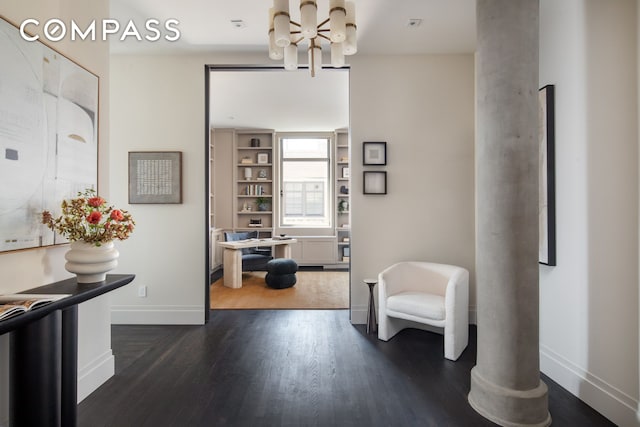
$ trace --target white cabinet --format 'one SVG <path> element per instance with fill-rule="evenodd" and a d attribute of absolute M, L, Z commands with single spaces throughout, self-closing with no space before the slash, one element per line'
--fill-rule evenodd
<path fill-rule="evenodd" d="M 299 265 L 330 265 L 335 263 L 336 253 L 336 239 L 333 237 L 308 236 L 304 237 L 296 236 L 297 244 L 291 245 L 292 253 L 292 257 Z"/>

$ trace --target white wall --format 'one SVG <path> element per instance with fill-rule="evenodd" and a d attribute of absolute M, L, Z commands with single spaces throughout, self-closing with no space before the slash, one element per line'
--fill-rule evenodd
<path fill-rule="evenodd" d="M 542 0 L 541 4 L 540 85 L 556 84 L 556 159 L 557 267 L 540 266 L 541 370 L 620 426 L 638 425 L 635 416 L 638 400 L 638 158 L 636 46 L 636 2 L 632 0 L 601 1 L 595 0 Z"/>
<path fill-rule="evenodd" d="M 112 202 L 129 210 L 136 220 L 136 229 L 133 237 L 119 245 L 120 257 L 118 271 L 136 273 L 134 284 L 114 292 L 112 298 L 112 322 L 127 324 L 200 324 L 204 322 L 205 258 L 206 233 L 205 228 L 205 89 L 204 84 L 205 64 L 266 63 L 266 55 L 190 55 L 114 55 L 111 59 L 111 167 L 110 181 Z M 128 151 L 182 151 L 182 179 L 183 203 L 174 205 L 128 205 Z M 137 297 L 139 286 L 147 286 L 147 298 Z"/>
<path fill-rule="evenodd" d="M 108 300 L 108 295 L 79 305 L 79 345 L 78 364 L 79 372 L 78 397 L 80 401 L 113 374 L 114 362 L 111 351 Z M 63 246 L 54 248 L 30 250 L 0 254 L 0 293 L 14 292 L 72 277 L 64 268 L 64 254 L 68 248 Z M 100 42 L 72 42 L 64 40 L 51 46 L 100 76 L 99 133 L 99 192 L 108 198 L 109 194 L 107 182 L 108 168 L 107 154 L 109 149 L 109 116 L 108 112 L 109 92 L 109 53 L 107 44 Z M 3 0 L 0 6 L 0 14 L 14 23 L 19 23 L 28 18 L 35 18 L 43 21 L 53 17 L 59 18 L 66 22 L 74 19 L 79 23 L 108 16 L 108 0 L 99 0 L 88 2 L 81 0 Z M 8 336 L 0 336 L 0 425 L 6 424 L 8 415 Z"/>
<path fill-rule="evenodd" d="M 353 322 L 364 322 L 367 294 L 362 279 L 401 259 L 423 259 L 460 264 L 474 271 L 473 132 L 473 56 L 353 57 L 350 92 L 354 174 L 352 208 L 353 222 Z M 121 244 L 120 270 L 137 274 L 135 285 L 114 292 L 112 320 L 117 323 L 202 323 L 204 284 L 204 64 L 265 64 L 265 55 L 219 55 L 147 56 L 114 55 L 111 60 L 112 201 L 131 210 L 137 221 L 136 238 Z M 180 205 L 127 205 L 127 152 L 137 150 L 183 150 L 183 179 L 184 203 Z M 361 142 L 366 140 L 387 140 L 389 153 L 389 195 L 381 197 L 361 195 Z M 139 285 L 146 285 L 149 290 L 147 298 L 136 297 Z"/>
<path fill-rule="evenodd" d="M 474 55 L 430 56 L 357 56 L 353 57 L 350 82 L 352 164 L 351 205 L 352 237 L 351 241 L 352 323 L 365 323 L 368 291 L 363 279 L 376 276 L 380 271 L 393 263 L 404 260 L 423 260 L 461 265 L 471 272 L 471 315 L 475 322 L 474 164 Z M 388 166 L 383 167 L 362 167 L 362 141 L 387 141 Z M 388 195 L 362 195 L 362 170 L 386 170 L 388 178 Z"/>

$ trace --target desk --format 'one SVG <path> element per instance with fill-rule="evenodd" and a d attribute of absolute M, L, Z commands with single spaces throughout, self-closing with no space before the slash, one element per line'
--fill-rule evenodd
<path fill-rule="evenodd" d="M 249 239 L 239 241 L 219 242 L 218 245 L 224 248 L 223 266 L 224 276 L 223 280 L 224 286 L 232 288 L 242 288 L 242 249 L 246 248 L 263 247 L 272 247 L 274 258 L 291 258 L 291 249 L 290 244 L 297 243 L 297 239 Z"/>
<path fill-rule="evenodd" d="M 9 422 L 12 427 L 29 426 L 55 427 L 60 426 L 76 426 L 77 419 L 77 304 L 101 295 L 130 283 L 135 275 L 107 275 L 105 282 L 82 284 L 78 284 L 75 278 L 62 281 L 20 292 L 38 294 L 69 294 L 70 296 L 0 322 L 0 334 L 10 333 L 10 395 Z"/>

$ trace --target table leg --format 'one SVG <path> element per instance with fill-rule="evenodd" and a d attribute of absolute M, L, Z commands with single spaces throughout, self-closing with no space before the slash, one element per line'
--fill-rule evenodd
<path fill-rule="evenodd" d="M 375 307 L 375 303 L 373 290 L 375 286 L 375 283 L 366 283 L 369 287 L 369 301 L 367 317 L 367 321 L 366 332 L 369 333 L 373 333 L 377 332 L 377 327 Z"/>
<path fill-rule="evenodd" d="M 78 370 L 77 366 L 78 344 L 77 328 L 78 310 L 77 305 L 72 306 L 62 310 L 62 372 L 61 395 L 61 408 L 62 426 L 77 426 L 77 374 Z"/>
<path fill-rule="evenodd" d="M 291 258 L 291 245 L 287 244 L 283 244 L 281 245 L 275 245 L 274 248 L 274 258 Z"/>
<path fill-rule="evenodd" d="M 61 426 L 61 402 L 60 389 L 61 367 L 61 338 L 60 334 L 61 316 L 60 310 L 56 310 L 41 319 L 28 324 L 17 329 L 11 333 L 10 344 L 10 365 L 11 369 L 10 382 L 11 395 L 9 413 L 9 423 L 12 427 L 31 426 L 47 426 L 56 427 Z"/>
<path fill-rule="evenodd" d="M 240 250 L 225 248 L 224 253 L 224 264 L 223 266 L 224 276 L 223 280 L 224 286 L 231 288 L 242 288 L 242 251 Z"/>

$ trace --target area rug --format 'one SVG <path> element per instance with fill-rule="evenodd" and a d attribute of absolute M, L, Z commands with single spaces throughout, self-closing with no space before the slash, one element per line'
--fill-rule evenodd
<path fill-rule="evenodd" d="M 262 272 L 243 273 L 243 288 L 235 289 L 224 287 L 222 277 L 210 286 L 210 301 L 211 309 L 345 309 L 349 307 L 349 273 L 333 271 L 298 271 L 297 276 L 297 282 L 295 286 L 285 289 L 273 289 L 266 286 L 264 279 L 266 273 Z"/>

